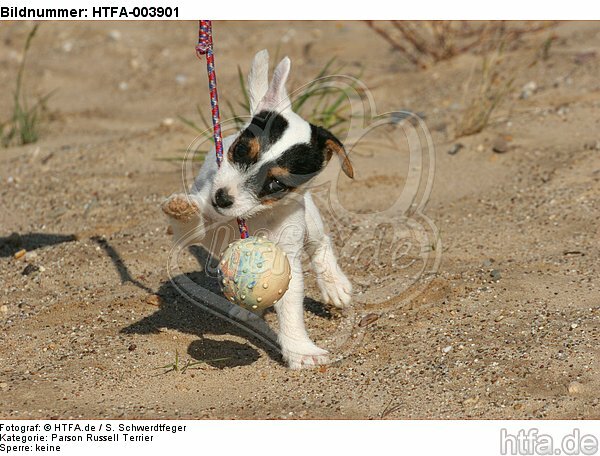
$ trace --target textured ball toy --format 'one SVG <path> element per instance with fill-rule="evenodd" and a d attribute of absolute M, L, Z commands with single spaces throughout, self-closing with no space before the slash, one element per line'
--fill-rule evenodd
<path fill-rule="evenodd" d="M 291 277 L 290 265 L 285 253 L 274 243 L 264 238 L 258 237 L 249 237 L 230 244 L 223 254 L 219 264 L 219 277 L 222 290 L 227 299 L 250 311 L 257 312 L 276 304 L 287 291 Z"/>

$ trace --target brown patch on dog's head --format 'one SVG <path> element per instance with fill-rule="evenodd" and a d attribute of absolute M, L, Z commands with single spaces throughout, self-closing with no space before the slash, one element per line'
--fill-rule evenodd
<path fill-rule="evenodd" d="M 249 151 L 249 157 L 254 160 L 258 160 L 258 158 L 260 151 L 260 143 L 258 139 L 259 138 L 253 138 L 248 141 L 250 150 Z"/>
<path fill-rule="evenodd" d="M 245 165 L 255 164 L 258 160 L 261 148 L 259 139 L 256 137 L 248 137 L 247 135 L 243 135 L 238 137 L 228 150 L 227 157 L 230 162 Z"/>
<path fill-rule="evenodd" d="M 267 173 L 268 178 L 269 177 L 282 178 L 284 179 L 290 175 L 290 170 L 287 168 L 279 166 L 275 166 L 275 167 L 270 168 Z"/>
<path fill-rule="evenodd" d="M 265 198 L 261 199 L 261 204 L 262 204 L 266 206 L 271 206 L 273 205 L 281 199 L 282 198 L 276 198 L 268 197 L 270 198 Z"/>

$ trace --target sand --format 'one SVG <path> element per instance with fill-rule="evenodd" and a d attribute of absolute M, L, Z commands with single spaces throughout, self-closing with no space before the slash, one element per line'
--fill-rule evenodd
<path fill-rule="evenodd" d="M 218 23 L 214 26 L 221 100 L 240 100 L 236 66 L 247 72 L 253 53 L 265 47 L 292 57 L 294 87 L 308 82 L 333 55 L 349 74 L 361 74 L 379 113 L 402 109 L 423 113 L 436 150 L 424 154 L 436 170 L 411 182 L 405 144 L 399 139 L 404 124 L 377 129 L 352 156 L 356 178 L 336 177 L 340 213 L 328 209 L 327 185 L 316 192 L 344 268 L 354 285 L 356 308 L 344 313 L 323 304 L 311 273 L 307 271 L 306 321 L 311 338 L 334 354 L 337 362 L 315 370 L 289 371 L 266 345 L 192 305 L 172 287 L 167 270 L 171 241 L 159 206 L 166 196 L 184 189 L 178 160 L 196 134 L 176 118 L 180 115 L 197 119 L 196 104 L 209 113 L 205 70 L 194 54 L 195 24 L 191 22 L 137 23 L 43 23 L 29 55 L 25 86 L 32 97 L 53 91 L 39 142 L 0 150 L 0 418 L 345 418 L 349 419 L 450 418 L 600 418 L 599 392 L 600 291 L 598 287 L 599 266 L 600 174 L 598 23 L 563 23 L 551 32 L 557 35 L 547 60 L 531 65 L 548 33 L 527 37 L 506 55 L 515 69 L 515 89 L 481 133 L 454 140 L 450 128 L 465 105 L 464 84 L 482 59 L 468 54 L 422 69 L 413 68 L 361 22 L 275 23 Z M 0 30 L 0 87 L 0 119 L 10 116 L 11 90 L 29 23 L 5 23 Z M 200 266 L 192 252 L 180 260 L 181 272 L 196 277 Z M 521 89 L 533 80 L 535 89 L 521 99 Z M 400 195 L 404 188 L 419 189 L 416 197 Z M 173 363 L 178 353 L 179 369 L 159 368 Z M 13 255 L 23 248 L 29 253 L 16 260 Z"/>

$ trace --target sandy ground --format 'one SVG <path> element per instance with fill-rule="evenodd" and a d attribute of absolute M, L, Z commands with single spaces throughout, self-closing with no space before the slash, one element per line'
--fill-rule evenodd
<path fill-rule="evenodd" d="M 600 250 L 600 91 L 598 50 L 600 23 L 563 23 L 553 31 L 558 35 L 547 60 L 530 66 L 547 33 L 529 38 L 507 56 L 515 71 L 515 91 L 483 132 L 458 141 L 465 146 L 453 156 L 447 152 L 455 144 L 448 129 L 464 105 L 464 83 L 481 59 L 470 54 L 421 70 L 413 69 L 362 23 L 217 23 L 216 32 L 219 79 L 222 100 L 239 100 L 236 65 L 247 71 L 253 52 L 266 47 L 292 57 L 294 86 L 309 81 L 333 55 L 370 88 L 379 113 L 401 108 L 423 113 L 435 144 L 435 180 L 424 211 L 384 210 L 397 200 L 408 179 L 404 145 L 391 147 L 386 131 L 372 133 L 371 141 L 353 154 L 356 181 L 339 180 L 339 201 L 348 209 L 340 218 L 328 213 L 327 197 L 317 198 L 332 228 L 342 265 L 355 286 L 357 308 L 350 316 L 323 305 L 308 271 L 306 322 L 312 338 L 341 357 L 335 364 L 312 371 L 289 371 L 263 343 L 191 305 L 170 284 L 167 265 L 171 243 L 159 205 L 166 195 L 183 190 L 180 162 L 160 160 L 180 156 L 194 138 L 194 132 L 177 120 L 178 115 L 194 117 L 197 103 L 207 108 L 206 75 L 193 53 L 195 23 L 65 23 L 43 24 L 30 52 L 26 85 L 31 96 L 53 92 L 39 143 L 0 150 L 0 417 L 5 418 L 584 418 L 599 418 Z M 355 246 L 376 246 L 382 220 L 395 226 L 426 225 L 429 219 L 440 235 L 421 246 L 434 229 L 412 243 L 426 259 L 441 258 L 418 273 L 418 263 L 369 260 Z M 28 23 L 4 23 L 0 35 L 0 119 L 9 116 L 13 83 Z M 177 351 L 181 362 L 208 360 L 182 372 L 156 368 L 173 363 Z M 199 264 L 191 254 L 180 263 L 183 273 L 197 274 Z M 494 153 L 491 146 L 498 135 L 509 138 L 507 153 Z M 532 80 L 538 88 L 528 98 L 519 98 L 520 88 Z M 348 327 L 362 320 L 356 333 L 348 337 Z M 22 247 L 32 253 L 15 260 L 14 256 Z M 407 251 L 404 260 L 422 258 Z"/>

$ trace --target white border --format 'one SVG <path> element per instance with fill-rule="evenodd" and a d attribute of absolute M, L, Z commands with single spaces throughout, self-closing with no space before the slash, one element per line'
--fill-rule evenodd
<path fill-rule="evenodd" d="M 58 425 L 65 428 L 57 433 L 63 435 L 83 435 L 84 442 L 50 443 L 61 446 L 59 455 L 64 456 L 74 455 L 99 456 L 169 455 L 179 453 L 203 455 L 268 456 L 285 456 L 314 454 L 367 455 L 430 455 L 489 456 L 505 454 L 536 455 L 541 453 L 535 451 L 537 444 L 514 447 L 516 435 L 544 435 L 552 438 L 554 450 L 560 448 L 565 439 L 576 433 L 580 437 L 600 439 L 600 421 L 377 421 L 192 421 L 186 420 L 150 421 L 112 421 L 107 420 L 83 421 L 47 421 L 14 420 L 1 422 L 4 428 L 1 432 L 6 434 L 6 424 L 39 426 L 39 432 L 27 432 L 23 435 L 45 435 L 48 439 Z M 140 442 L 125 442 L 122 435 L 118 442 L 85 442 L 88 432 L 82 429 L 88 425 L 97 427 L 93 435 L 115 435 L 119 424 L 134 425 L 154 425 L 160 423 L 170 426 L 187 426 L 184 432 L 127 432 L 131 435 L 152 436 L 152 441 Z M 502 435 L 510 434 L 511 444 L 502 443 Z M 8 454 L 39 454 L 32 450 L 28 453 L 16 452 Z M 562 449 L 560 453 L 553 451 L 553 455 L 568 455 Z M 579 451 L 571 454 L 599 454 Z M 83 430 L 68 428 L 77 425 Z M 113 427 L 111 431 L 107 430 L 107 424 Z M 97 430 L 102 425 L 102 431 Z"/>
<path fill-rule="evenodd" d="M 573 0 L 566 2 L 551 1 L 539 2 L 528 2 L 521 0 L 504 0 L 500 2 L 476 2 L 464 0 L 442 1 L 410 1 L 371 0 L 354 4 L 347 2 L 326 2 L 322 0 L 304 0 L 300 2 L 287 2 L 279 0 L 266 0 L 258 2 L 250 2 L 246 0 L 207 1 L 189 0 L 115 0 L 91 1 L 58 0 L 53 2 L 37 0 L 4 1 L 0 6 L 38 8 L 88 8 L 104 6 L 117 6 L 121 7 L 148 6 L 179 7 L 179 19 L 194 20 L 200 19 L 227 20 L 359 20 L 365 19 L 380 20 L 396 19 L 403 20 L 447 19 L 478 20 L 583 20 L 600 19 L 600 2 Z"/>

